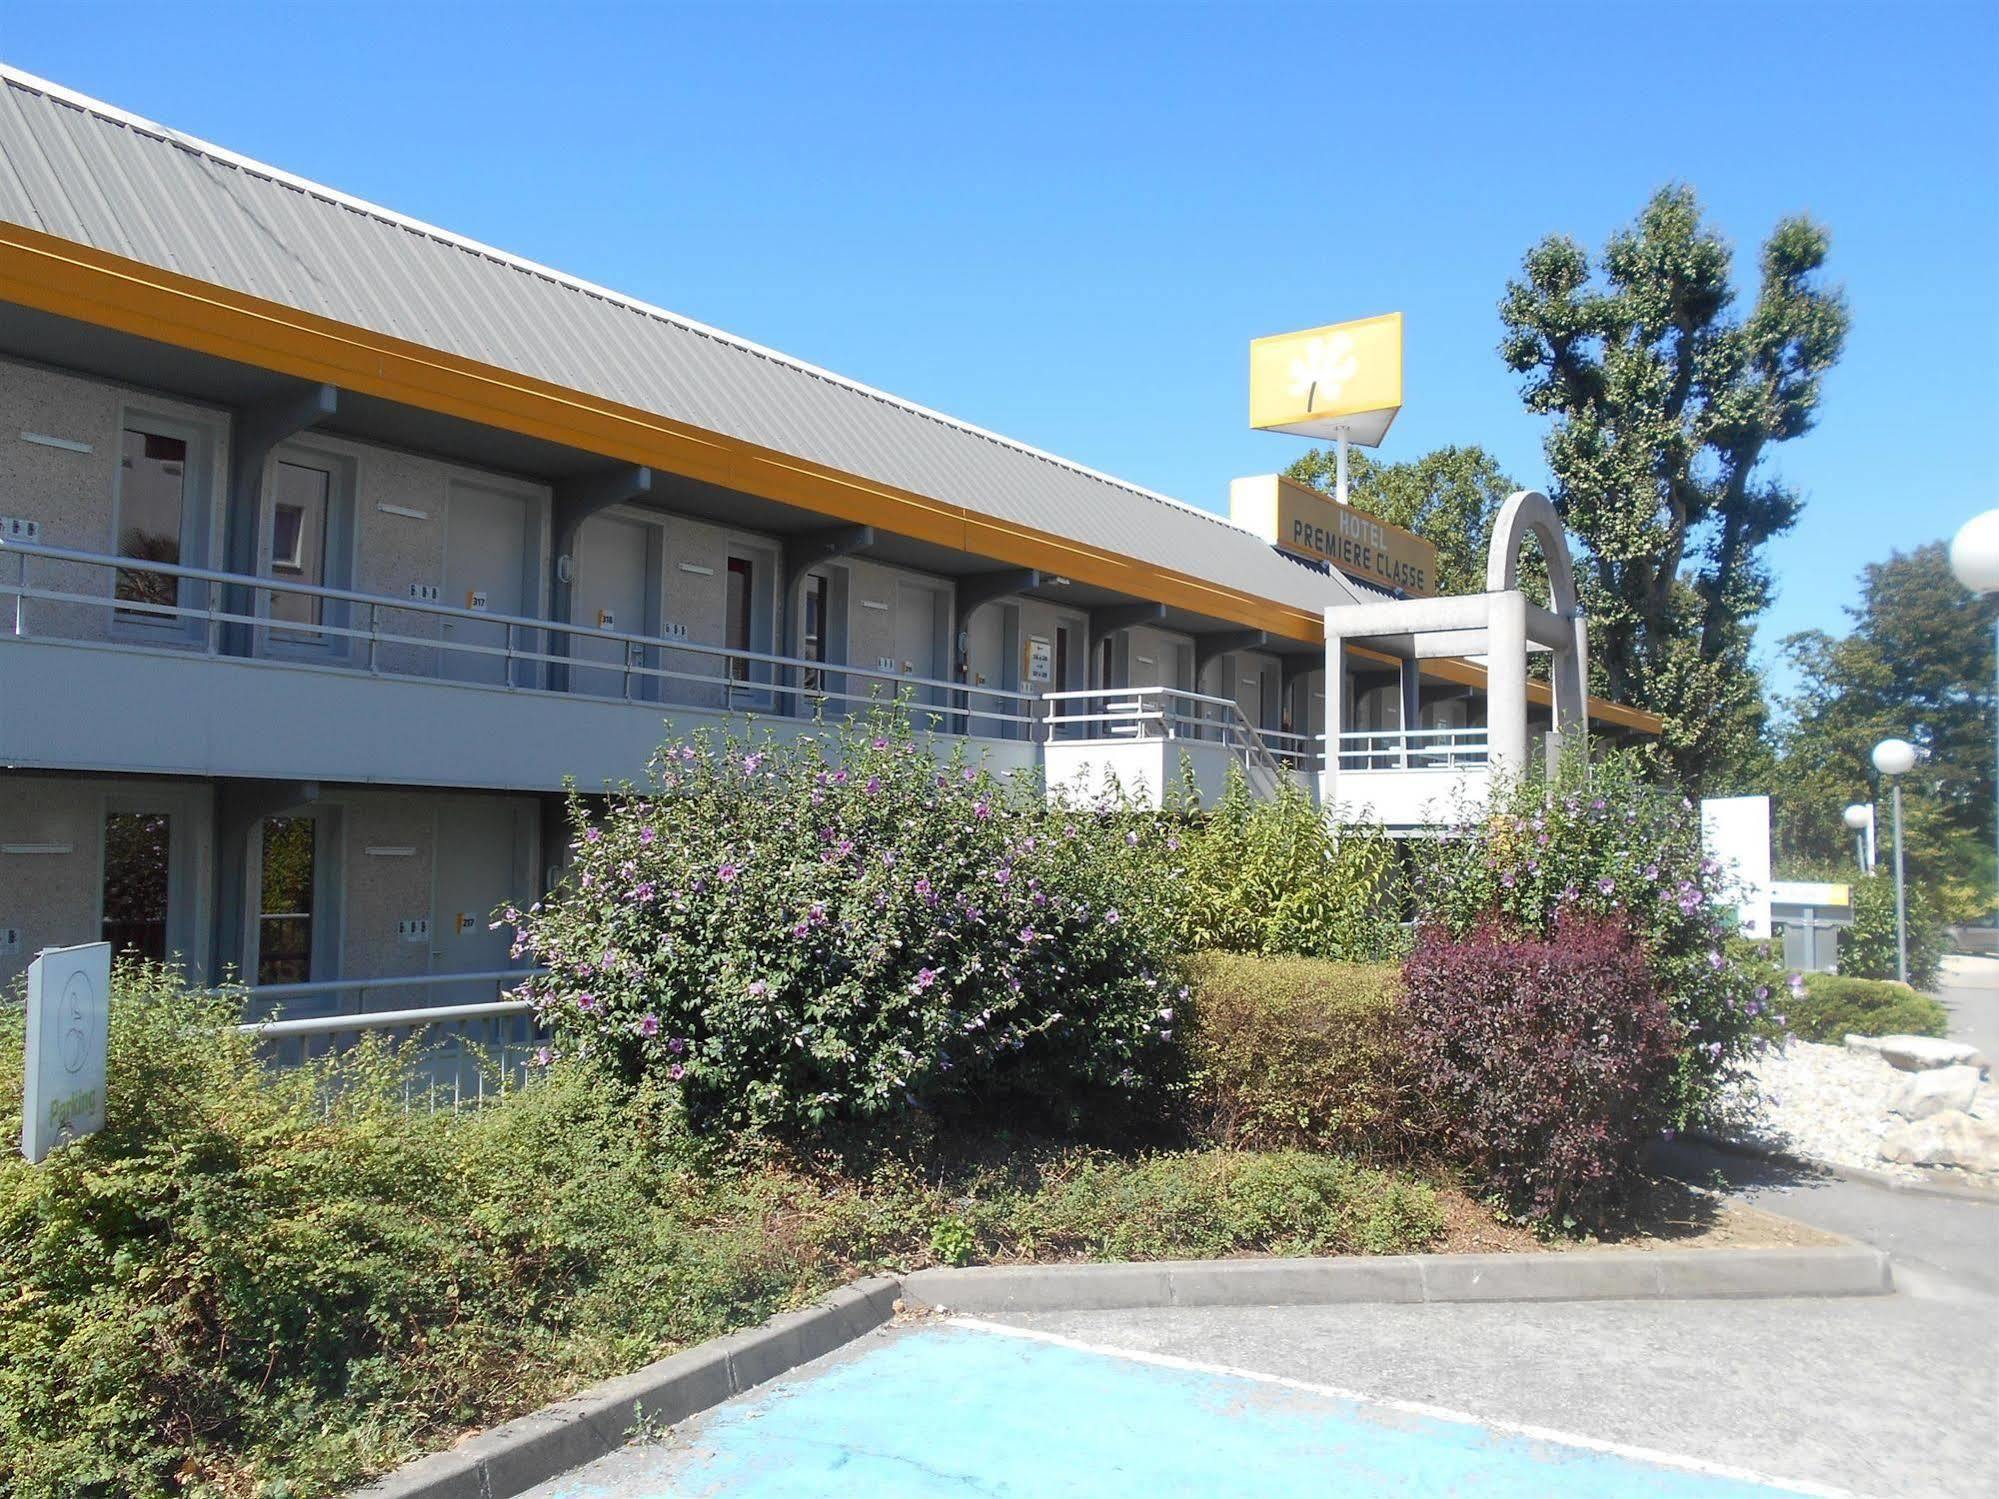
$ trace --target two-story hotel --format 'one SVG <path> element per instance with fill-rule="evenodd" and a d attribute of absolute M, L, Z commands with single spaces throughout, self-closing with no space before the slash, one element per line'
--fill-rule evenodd
<path fill-rule="evenodd" d="M 1208 785 L 1235 759 L 1263 778 L 1284 762 L 1448 774 L 1480 760 L 1484 673 L 1477 663 L 1343 648 L 1331 739 L 1325 722 L 1326 608 L 1394 596 L 1364 569 L 1300 560 L 1243 526 L 648 305 L 274 169 L 17 72 L 0 69 L 0 983 L 41 947 L 99 939 L 267 984 L 346 984 L 504 970 L 509 957 L 487 913 L 542 889 L 562 854 L 560 787 L 635 778 L 660 737 L 746 713 L 791 726 L 901 691 L 998 766 L 1069 771 L 1091 745 L 1170 769 L 1188 754 Z M 1649 731 L 1646 715 L 1592 701 L 1597 733 Z"/>

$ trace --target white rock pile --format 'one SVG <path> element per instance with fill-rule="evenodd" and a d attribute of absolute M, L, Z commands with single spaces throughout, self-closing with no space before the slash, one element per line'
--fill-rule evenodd
<path fill-rule="evenodd" d="M 1748 1086 L 1730 1103 L 1730 1122 L 1716 1132 L 1743 1145 L 1786 1152 L 1830 1164 L 1871 1169 L 1914 1178 L 1934 1168 L 1949 1168 L 1999 1180 L 1999 1092 L 1991 1084 L 1987 1060 L 1967 1045 L 1918 1036 L 1848 1037 L 1842 1047 L 1791 1040 L 1770 1050 L 1755 1063 Z"/>

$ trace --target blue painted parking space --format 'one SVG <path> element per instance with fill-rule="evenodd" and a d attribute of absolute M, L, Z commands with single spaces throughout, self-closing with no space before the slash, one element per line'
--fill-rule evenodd
<path fill-rule="evenodd" d="M 1046 1334 L 958 1319 L 897 1329 L 686 1423 L 666 1442 L 637 1446 L 536 1490 L 536 1499 L 782 1499 L 805 1495 L 906 1499 L 947 1495 L 1042 1496 L 1339 1496 L 1343 1499 L 1483 1499 L 1735 1499 L 1823 1490 L 1800 1489 L 1699 1462 L 1514 1427 L 1266 1375 L 1081 1344 Z"/>

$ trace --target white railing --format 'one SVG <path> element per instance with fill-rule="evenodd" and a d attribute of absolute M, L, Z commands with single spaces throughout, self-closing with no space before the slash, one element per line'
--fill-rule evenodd
<path fill-rule="evenodd" d="M 1261 733 L 1273 756 L 1296 774 L 1315 774 L 1323 765 L 1325 736 L 1305 734 L 1287 730 L 1274 730 L 1264 729 Z"/>
<path fill-rule="evenodd" d="M 286 1068 L 353 1044 L 366 1033 L 387 1033 L 407 1042 L 424 1033 L 426 1041 L 403 1080 L 404 1108 L 435 1110 L 479 1105 L 530 1077 L 543 1041 L 532 1022 L 530 1001 L 520 998 L 460 999 L 378 1010 L 366 1009 L 370 994 L 402 997 L 416 990 L 462 996 L 467 989 L 502 995 L 543 969 L 512 969 L 474 973 L 434 974 L 251 986 L 223 985 L 211 992 L 239 1000 L 247 1017 L 236 1030 L 259 1041 L 270 1064 Z M 327 1001 L 340 1008 L 302 1017 L 281 1014 L 301 1001 Z"/>
<path fill-rule="evenodd" d="M 1346 771 L 1468 770 L 1485 768 L 1489 762 L 1489 735 L 1484 727 L 1403 730 L 1395 729 L 1341 733 L 1338 738 L 1339 770 Z"/>
<path fill-rule="evenodd" d="M 1067 690 L 1044 693 L 1049 738 L 1124 741 L 1135 739 L 1202 740 L 1222 744 L 1241 760 L 1253 786 L 1265 795 L 1274 794 L 1285 768 L 1233 699 L 1171 687 L 1153 686 L 1124 689 Z"/>
<path fill-rule="evenodd" d="M 0 539 L 0 558 L 15 558 L 12 580 L 0 576 L 0 599 L 12 599 L 12 636 L 24 639 L 178 647 L 210 656 L 243 656 L 341 666 L 381 676 L 480 681 L 517 690 L 563 692 L 573 696 L 668 705 L 716 694 L 723 709 L 754 708 L 806 716 L 827 706 L 849 713 L 911 692 L 913 713 L 939 715 L 947 732 L 1032 737 L 1037 694 L 856 666 L 356 591 Z M 36 633 L 33 605 L 101 610 L 107 627 L 98 635 Z M 108 587 L 95 592 L 31 583 L 30 562 L 108 575 Z M 166 579 L 154 598 L 117 597 L 120 574 Z M 273 617 L 272 601 L 282 596 L 310 602 L 305 622 Z M 227 649 L 231 626 L 255 643 L 247 649 Z M 468 675 L 453 678 L 443 664 L 448 656 Z M 436 628 L 425 634 L 405 622 L 410 616 Z M 469 628 L 485 638 L 453 638 L 451 631 Z M 703 669 L 689 670 L 675 663 L 694 657 Z M 416 653 L 400 667 L 391 656 Z"/>

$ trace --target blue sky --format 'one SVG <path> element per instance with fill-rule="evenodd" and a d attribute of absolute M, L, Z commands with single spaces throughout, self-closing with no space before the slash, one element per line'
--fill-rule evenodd
<path fill-rule="evenodd" d="M 1763 639 L 1810 627 L 1840 629 L 1862 564 L 1951 531 L 1999 497 L 1999 5 L 1963 3 L 1719 3 L 1549 5 L 795 4 L 106 4 L 0 0 L 0 57 L 234 149 L 652 301 L 1195 503 L 1224 508 L 1229 477 L 1281 468 L 1302 444 L 1246 429 L 1246 342 L 1256 335 L 1399 308 L 1407 314 L 1407 403 L 1382 456 L 1407 459 L 1444 443 L 1485 443 L 1525 482 L 1542 483 L 1541 431 L 1497 356 L 1497 300 L 1527 246 L 1556 230 L 1597 246 L 1667 180 L 1691 181 L 1751 277 L 1757 243 L 1780 214 L 1806 210 L 1829 225 L 1855 328 L 1814 434 L 1779 451 L 1780 470 L 1810 496 L 1801 526 L 1772 551 L 1781 591 Z"/>

